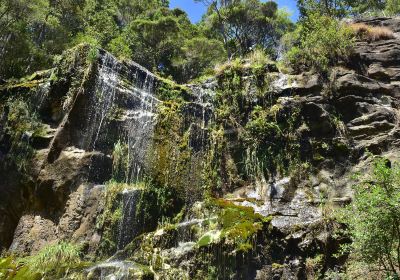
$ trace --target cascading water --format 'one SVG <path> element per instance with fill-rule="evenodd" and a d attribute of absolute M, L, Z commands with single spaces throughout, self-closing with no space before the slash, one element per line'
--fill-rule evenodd
<path fill-rule="evenodd" d="M 135 236 L 137 236 L 139 230 L 138 226 L 139 226 L 137 214 L 137 204 L 141 196 L 141 190 L 124 190 L 122 194 L 122 218 L 119 225 L 119 231 L 117 241 L 117 249 L 121 250 L 134 239 Z"/>
<path fill-rule="evenodd" d="M 196 135 L 197 141 L 199 143 L 188 143 L 192 146 L 198 146 L 203 149 L 207 147 L 206 131 L 210 123 L 214 119 L 212 118 L 213 106 L 212 99 L 215 91 L 212 88 L 214 84 L 206 84 L 202 85 L 191 86 L 192 91 L 196 98 L 193 104 L 196 108 L 192 108 L 192 112 L 194 120 L 201 120 L 199 124 L 201 130 L 199 135 Z"/>
<path fill-rule="evenodd" d="M 112 261 L 108 262 L 102 263 L 91 268 L 87 270 L 88 275 L 88 279 L 105 280 L 127 280 L 132 279 L 132 271 L 134 271 L 136 267 L 134 263 L 123 261 Z"/>
<path fill-rule="evenodd" d="M 137 71 L 134 78 L 136 83 L 131 90 L 131 95 L 134 96 L 135 100 L 131 107 L 127 112 L 126 119 L 127 123 L 126 130 L 126 135 L 128 147 L 128 168 L 126 178 L 126 183 L 134 183 L 139 182 L 142 178 L 147 151 L 151 143 L 155 121 L 155 115 L 159 101 L 154 95 L 154 76 L 146 70 L 144 73 L 144 79 Z"/>
<path fill-rule="evenodd" d="M 48 96 L 49 95 L 50 81 L 48 81 L 40 85 L 39 86 L 36 92 L 35 97 L 33 100 L 34 103 L 35 101 L 35 108 L 37 108 L 40 110 L 43 104 L 43 103 Z"/>
<path fill-rule="evenodd" d="M 89 118 L 89 130 L 87 142 L 91 148 L 97 150 L 103 145 L 108 146 L 111 138 L 113 143 L 120 142 L 127 147 L 127 152 L 121 155 L 127 159 L 123 180 L 128 184 L 133 185 L 142 181 L 145 173 L 147 152 L 152 142 L 157 107 L 160 102 L 154 95 L 155 81 L 155 76 L 136 63 L 123 64 L 119 62 L 109 53 L 100 54 L 98 75 L 95 86 L 93 100 L 95 108 Z M 141 231 L 137 210 L 138 203 L 141 198 L 142 190 L 129 188 L 124 190 L 121 194 L 122 217 L 119 223 L 116 239 L 117 250 L 121 250 L 133 240 Z M 100 264 L 88 270 L 89 274 L 94 273 L 98 279 L 111 279 L 116 280 L 131 279 L 131 271 L 135 269 L 134 265 L 123 261 L 116 260 Z M 116 109 L 124 113 L 116 120 L 109 119 Z M 112 121 L 119 121 L 119 130 L 113 131 Z"/>
<path fill-rule="evenodd" d="M 111 54 L 107 53 L 101 56 L 98 72 L 98 76 L 96 80 L 92 104 L 91 104 L 95 110 L 90 110 L 87 120 L 87 130 L 84 146 L 93 149 L 95 149 L 97 141 L 105 123 L 107 121 L 106 117 L 112 106 L 114 101 L 116 89 L 119 81 L 118 78 L 118 62 Z"/>

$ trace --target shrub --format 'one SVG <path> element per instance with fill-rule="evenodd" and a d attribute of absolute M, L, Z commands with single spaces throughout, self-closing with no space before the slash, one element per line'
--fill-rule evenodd
<path fill-rule="evenodd" d="M 300 70 L 304 66 L 313 68 L 318 71 L 326 72 L 330 66 L 337 64 L 339 60 L 347 58 L 351 51 L 354 43 L 354 34 L 351 28 L 334 18 L 316 13 L 311 13 L 303 21 L 299 23 L 295 31 L 285 36 L 283 40 L 283 46 L 286 51 L 284 55 L 284 65 L 291 67 L 295 70 Z"/>
<path fill-rule="evenodd" d="M 379 27 L 381 26 L 376 27 L 367 25 L 368 24 L 360 23 L 354 23 L 356 24 L 351 24 L 350 27 L 359 38 L 370 41 L 377 41 L 382 40 L 393 39 L 394 37 L 394 32 L 389 29 L 385 27 Z"/>
<path fill-rule="evenodd" d="M 400 168 L 399 164 L 394 164 L 390 165 L 388 161 L 384 159 L 377 159 L 374 163 L 373 173 L 356 185 L 354 187 L 354 198 L 352 204 L 346 207 L 340 218 L 348 225 L 348 231 L 353 241 L 348 250 L 359 264 L 365 264 L 372 271 L 377 271 L 387 275 L 389 279 L 398 279 L 400 268 L 400 178 Z"/>

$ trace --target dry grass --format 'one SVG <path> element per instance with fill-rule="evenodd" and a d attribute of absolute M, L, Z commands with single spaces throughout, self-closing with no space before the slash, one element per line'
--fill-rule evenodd
<path fill-rule="evenodd" d="M 377 26 L 372 26 L 362 23 L 356 23 L 354 24 L 350 24 L 350 27 L 355 33 L 358 37 L 365 39 L 369 41 L 375 41 L 392 39 L 395 37 L 393 32 L 389 28 Z"/>

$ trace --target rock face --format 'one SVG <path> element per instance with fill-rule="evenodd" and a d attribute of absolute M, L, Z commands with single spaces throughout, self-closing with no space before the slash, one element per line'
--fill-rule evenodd
<path fill-rule="evenodd" d="M 329 219 L 329 210 L 351 201 L 351 173 L 368 170 L 369 162 L 367 151 L 397 160 L 400 134 L 398 116 L 400 92 L 400 19 L 396 18 L 369 19 L 366 24 L 387 26 L 395 33 L 394 39 L 371 42 L 358 41 L 350 61 L 333 68 L 328 78 L 310 72 L 294 75 L 279 73 L 276 67 L 254 68 L 245 65 L 240 68 L 230 67 L 216 77 L 202 84 L 179 86 L 157 77 L 138 65 L 119 61 L 105 51 L 82 46 L 66 52 L 53 69 L 39 73 L 18 83 L 5 83 L 0 89 L 0 246 L 17 254 L 35 254 L 44 246 L 63 240 L 84 245 L 85 252 L 97 261 L 114 257 L 83 272 L 90 279 L 106 276 L 152 279 L 153 274 L 160 279 L 204 279 L 208 276 L 218 279 L 306 279 L 339 268 L 345 260 L 333 258 L 340 244 L 347 241 L 332 234 L 341 226 Z"/>

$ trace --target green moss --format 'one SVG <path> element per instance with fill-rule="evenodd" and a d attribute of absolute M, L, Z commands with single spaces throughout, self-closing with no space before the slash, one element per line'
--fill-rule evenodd
<path fill-rule="evenodd" d="M 183 101 L 188 94 L 189 90 L 186 86 L 180 85 L 175 83 L 174 81 L 170 80 L 160 77 L 158 77 L 159 83 L 156 88 L 156 96 L 158 96 L 161 100 L 165 101 L 172 100 L 179 100 Z"/>
<path fill-rule="evenodd" d="M 236 251 L 246 252 L 253 249 L 252 239 L 264 228 L 264 224 L 268 224 L 272 219 L 269 217 L 264 217 L 257 213 L 255 213 L 253 208 L 237 205 L 229 201 L 221 199 L 217 199 L 210 202 L 214 205 L 218 207 L 220 212 L 218 222 L 221 228 L 221 238 L 224 238 L 226 243 L 234 243 Z"/>
<path fill-rule="evenodd" d="M 173 191 L 178 199 L 185 200 L 187 186 L 189 183 L 192 187 L 192 196 L 199 196 L 202 191 L 201 186 L 201 176 L 202 168 L 201 153 L 194 154 L 189 144 L 191 133 L 191 128 L 184 119 L 184 105 L 181 101 L 171 100 L 159 104 L 157 122 L 155 126 L 153 146 L 149 149 L 147 157 L 150 169 L 149 176 L 155 185 L 164 187 Z"/>
<path fill-rule="evenodd" d="M 209 235 L 203 235 L 205 236 L 201 237 L 197 243 L 199 247 L 201 247 L 206 246 L 210 244 L 212 240 L 211 241 L 211 236 Z"/>

